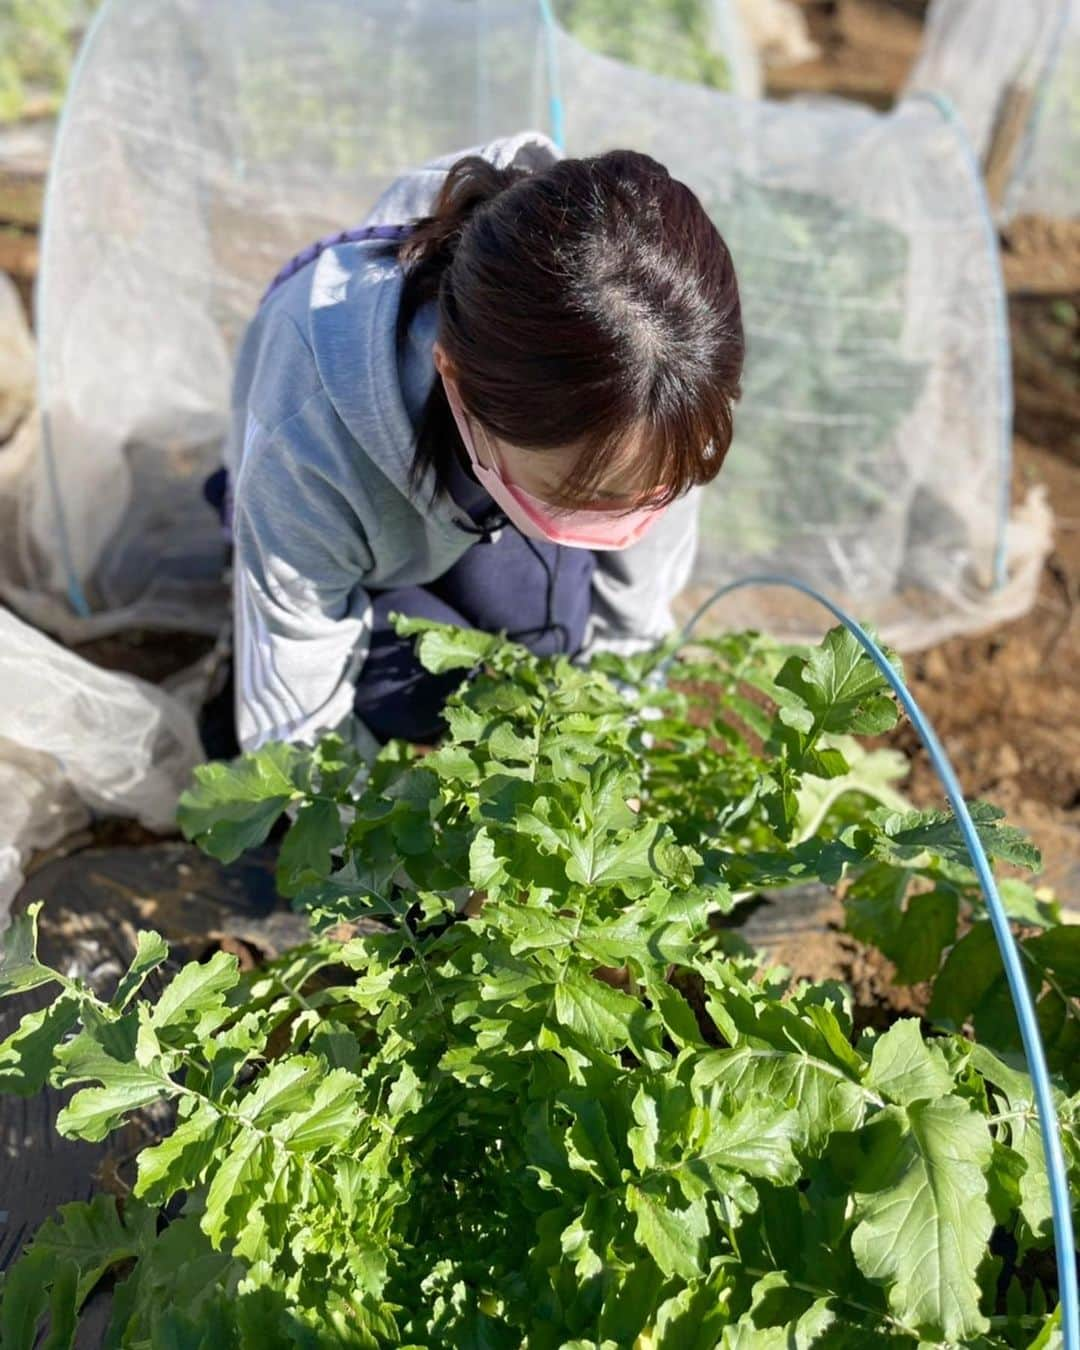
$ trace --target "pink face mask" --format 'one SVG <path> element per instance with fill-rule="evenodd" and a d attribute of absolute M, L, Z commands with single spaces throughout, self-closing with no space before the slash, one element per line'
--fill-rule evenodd
<path fill-rule="evenodd" d="M 444 386 L 451 409 L 477 479 L 521 533 L 535 539 L 545 539 L 564 546 L 597 550 L 622 550 L 637 542 L 658 520 L 667 508 L 647 507 L 627 512 L 582 509 L 558 511 L 549 504 L 508 480 L 501 468 L 486 468 L 478 459 L 471 429 L 454 382 L 444 377 Z"/>

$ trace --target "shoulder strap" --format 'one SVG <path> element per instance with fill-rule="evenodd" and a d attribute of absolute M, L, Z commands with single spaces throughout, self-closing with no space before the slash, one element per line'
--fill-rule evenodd
<path fill-rule="evenodd" d="M 346 242 L 358 242 L 370 239 L 383 239 L 389 241 L 398 241 L 408 233 L 410 227 L 403 225 L 373 225 L 344 230 L 324 237 L 307 246 L 287 262 L 278 272 L 261 298 L 260 305 L 283 283 L 318 258 L 324 249 Z"/>

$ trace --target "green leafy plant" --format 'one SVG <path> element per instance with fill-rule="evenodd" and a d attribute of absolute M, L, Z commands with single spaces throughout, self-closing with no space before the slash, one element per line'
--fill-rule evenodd
<path fill-rule="evenodd" d="M 56 110 L 63 95 L 78 38 L 99 0 L 0 0 L 0 123 L 16 120 L 23 113 L 29 93 L 37 93 L 40 110 Z"/>
<path fill-rule="evenodd" d="M 467 676 L 447 707 L 448 736 L 426 756 L 395 742 L 368 769 L 335 737 L 313 748 L 280 745 L 203 769 L 181 805 L 182 829 L 219 859 L 234 859 L 285 820 L 278 884 L 312 920 L 309 943 L 247 975 L 227 953 L 181 968 L 155 1003 L 142 990 L 168 954 L 162 939 L 142 932 L 130 967 L 108 997 L 38 960 L 35 906 L 15 921 L 5 939 L 0 995 L 51 985 L 56 996 L 0 1046 L 0 1087 L 30 1096 L 47 1081 L 78 1088 L 56 1123 L 62 1134 L 98 1141 L 153 1102 L 175 1110 L 173 1130 L 139 1155 L 132 1196 L 66 1206 L 34 1238 L 2 1287 L 0 1342 L 20 1350 L 48 1323 L 50 1347 L 70 1346 L 82 1302 L 107 1270 L 117 1272 L 109 1346 L 386 1346 L 770 1350 L 774 1347 L 1043 1347 L 1055 1345 L 1054 1293 L 1034 1266 L 1051 1243 L 1048 1195 L 1028 1079 L 1011 1054 L 903 1018 L 882 1035 L 855 1032 L 850 995 L 840 984 L 798 984 L 759 963 L 722 920 L 742 892 L 818 879 L 866 886 L 885 869 L 916 868 L 973 903 L 974 883 L 953 818 L 884 804 L 855 788 L 828 802 L 804 796 L 806 782 L 851 780 L 846 738 L 886 731 L 898 715 L 884 680 L 851 637 L 838 628 L 812 651 L 778 647 L 752 634 L 716 640 L 675 662 L 667 689 L 654 678 L 666 652 L 579 668 L 482 634 L 406 621 L 428 669 Z M 978 829 L 991 855 L 1035 865 L 1038 855 L 989 805 L 974 804 Z M 1076 1097 L 1059 1096 L 1070 1165 L 1080 1175 Z"/>
<path fill-rule="evenodd" d="M 879 865 L 858 878 L 847 891 L 847 931 L 876 946 L 895 963 L 898 983 L 933 982 L 926 1016 L 945 1029 L 960 1030 L 969 1025 L 976 1039 L 992 1045 L 1019 1063 L 1022 1044 L 994 934 L 979 898 L 972 894 L 963 873 L 955 880 L 948 869 L 937 869 L 929 876 L 917 865 Z M 1063 925 L 1057 901 L 1017 878 L 1005 878 L 998 883 L 1002 899 L 1016 930 L 1049 1064 L 1072 1092 L 1080 1091 L 1080 925 Z"/>
<path fill-rule="evenodd" d="M 636 0 L 632 5 L 623 0 L 555 0 L 554 11 L 568 30 L 586 46 L 659 75 L 722 89 L 731 88 L 730 53 L 723 52 L 715 24 L 715 7 L 707 0 Z"/>

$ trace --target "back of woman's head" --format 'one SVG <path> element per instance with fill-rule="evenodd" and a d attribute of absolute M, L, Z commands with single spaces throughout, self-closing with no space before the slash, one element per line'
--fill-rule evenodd
<path fill-rule="evenodd" d="M 432 298 L 438 305 L 438 337 L 468 412 L 493 436 L 522 449 L 576 448 L 575 466 L 563 482 L 559 505 L 585 505 L 632 437 L 643 489 L 664 488 L 663 503 L 716 476 L 731 443 L 733 402 L 739 395 L 744 346 L 737 282 L 729 251 L 694 194 L 648 155 L 619 150 L 588 158 L 563 160 L 541 171 L 499 170 L 478 157 L 463 158 L 451 171 L 429 217 L 420 220 L 397 252 L 407 274 L 398 331 L 403 336 L 419 305 Z M 417 439 L 414 482 L 431 466 L 441 487 L 446 453 L 458 440 L 440 380 L 436 380 Z"/>

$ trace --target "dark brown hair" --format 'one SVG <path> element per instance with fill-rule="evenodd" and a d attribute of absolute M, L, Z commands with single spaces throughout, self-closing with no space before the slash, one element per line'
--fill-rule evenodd
<path fill-rule="evenodd" d="M 543 170 L 498 169 L 480 157 L 465 157 L 452 167 L 429 216 L 419 219 L 395 252 L 406 273 L 398 324 L 398 341 L 404 341 L 411 320 L 424 302 L 438 303 L 438 337 L 455 369 L 464 405 L 483 427 L 515 447 L 545 449 L 578 444 L 583 452 L 562 485 L 558 505 L 586 505 L 633 429 L 643 427 L 641 491 L 664 486 L 663 503 L 717 476 L 732 439 L 732 404 L 738 396 L 745 347 L 738 290 L 730 252 L 693 192 L 651 157 L 625 149 L 592 157 L 564 159 Z M 438 492 L 444 490 L 447 448 L 461 445 L 440 379 L 436 379 L 419 425 L 412 472 L 414 489 L 432 467 Z"/>

